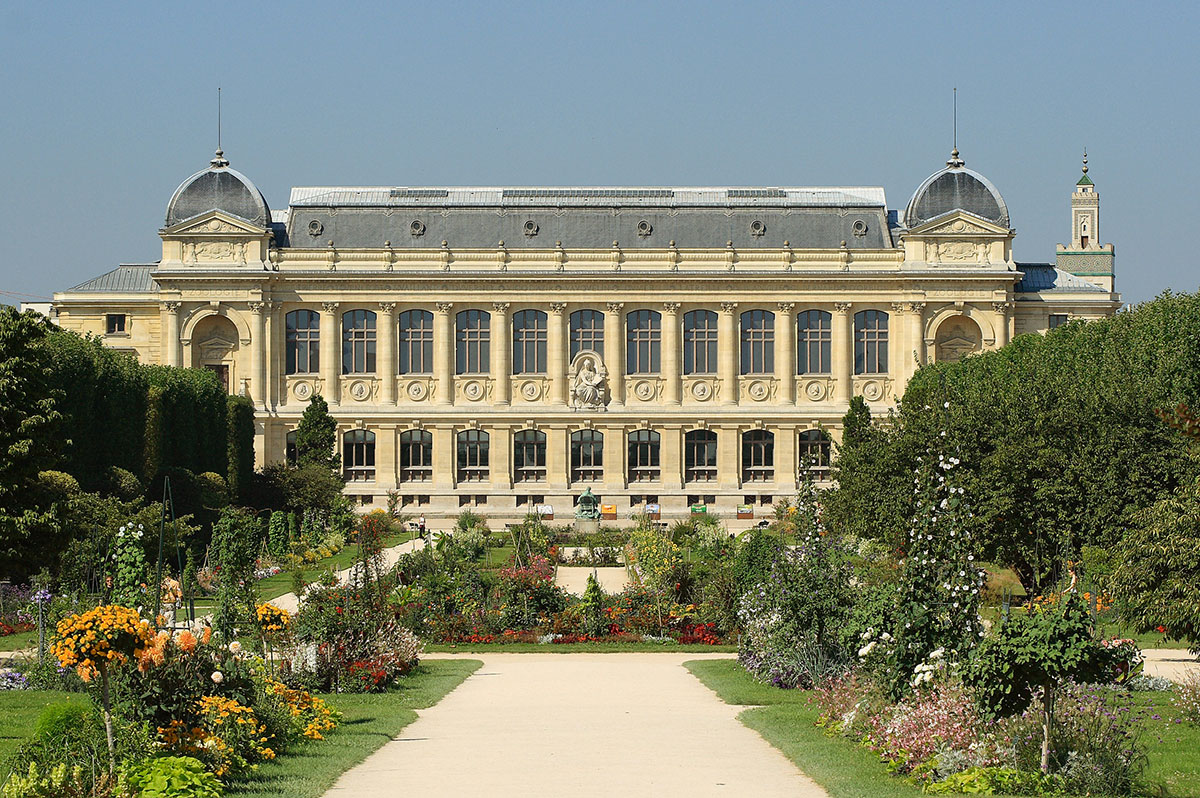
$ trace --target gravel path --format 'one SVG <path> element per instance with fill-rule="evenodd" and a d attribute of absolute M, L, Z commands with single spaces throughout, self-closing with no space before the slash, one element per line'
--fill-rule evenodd
<path fill-rule="evenodd" d="M 463 657 L 483 660 L 484 666 L 436 706 L 420 712 L 420 718 L 404 730 L 403 737 L 388 743 L 345 775 L 325 794 L 330 798 L 401 796 L 566 796 L 735 796 L 821 798 L 827 794 L 759 736 L 735 718 L 744 708 L 725 704 L 681 666 L 706 654 L 672 653 L 641 654 L 470 654 Z"/>
<path fill-rule="evenodd" d="M 593 574 L 593 568 L 572 566 L 558 566 L 555 583 L 568 592 L 577 595 L 583 595 L 586 588 L 588 574 Z M 624 566 L 619 567 L 600 567 L 594 569 L 600 586 L 605 592 L 611 594 L 620 593 L 629 583 L 627 572 Z"/>
<path fill-rule="evenodd" d="M 384 569 L 390 569 L 398 560 L 401 554 L 413 551 L 426 544 L 419 538 L 383 550 Z M 290 592 L 269 601 L 274 605 L 291 613 L 298 612 L 298 600 L 294 593 Z M 336 578 L 340 581 L 345 581 L 351 572 L 352 568 L 335 572 Z"/>

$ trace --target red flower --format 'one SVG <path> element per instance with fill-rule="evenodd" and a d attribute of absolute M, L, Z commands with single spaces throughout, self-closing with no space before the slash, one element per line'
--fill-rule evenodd
<path fill-rule="evenodd" d="M 1167 631 L 1165 627 L 1161 625 L 1160 625 L 1156 627 L 1156 631 L 1160 633 L 1166 633 L 1166 630 Z"/>

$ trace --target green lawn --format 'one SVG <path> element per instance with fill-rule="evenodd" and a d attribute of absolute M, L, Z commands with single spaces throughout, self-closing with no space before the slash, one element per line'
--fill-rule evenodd
<path fill-rule="evenodd" d="M 815 725 L 819 711 L 808 703 L 809 691 L 778 689 L 755 681 L 735 660 L 702 660 L 685 663 L 685 667 L 728 704 L 749 706 L 737 717 L 785 755 L 826 790 L 832 798 L 884 798 L 922 795 L 920 789 L 888 774 L 878 756 L 844 738 L 828 736 Z M 1143 795 L 1168 795 L 1174 798 L 1200 798 L 1200 728 L 1176 722 L 1176 713 L 1170 702 L 1172 693 L 1150 692 L 1136 694 L 1138 704 L 1160 717 L 1148 720 L 1144 740 L 1149 750 L 1149 765 L 1145 774 Z"/>
<path fill-rule="evenodd" d="M 250 781 L 231 785 L 225 794 L 256 798 L 287 796 L 291 798 L 316 798 L 324 793 L 344 771 L 356 765 L 385 743 L 397 736 L 402 729 L 418 717 L 414 710 L 432 707 L 482 665 L 479 660 L 429 660 L 421 664 L 398 691 L 383 694 L 361 695 L 338 694 L 324 697 L 344 714 L 341 725 L 323 741 L 302 743 L 274 761 L 263 764 Z M 30 733 L 38 717 L 47 706 L 70 701 L 89 701 L 87 695 L 45 691 L 0 691 L 0 761 L 7 759 Z"/>
<path fill-rule="evenodd" d="M 345 547 L 335 555 L 304 565 L 305 584 L 317 581 L 324 573 L 344 570 L 352 566 L 358 556 L 359 548 L 355 543 Z M 261 600 L 268 601 L 292 591 L 292 574 L 285 570 L 279 574 L 260 580 L 256 583 L 256 590 Z M 412 540 L 416 535 L 408 532 L 388 537 L 385 541 L 385 547 L 393 547 Z"/>
<path fill-rule="evenodd" d="M 342 773 L 358 764 L 377 749 L 398 735 L 402 729 L 417 718 L 416 710 L 433 706 L 481 666 L 479 660 L 435 660 L 422 663 L 400 691 L 375 695 L 337 695 L 325 697 L 344 714 L 342 725 L 324 741 L 305 743 L 294 748 L 286 755 L 260 766 L 252 780 L 232 785 L 225 794 L 247 798 L 316 798 L 324 793 Z M 397 794 L 403 794 L 403 784 L 397 784 Z"/>
<path fill-rule="evenodd" d="M 70 693 L 51 691 L 2 691 L 0 695 L 0 762 L 4 762 L 31 733 L 39 716 L 48 706 L 68 702 L 88 702 L 88 696 L 80 693 Z M 7 769 L 0 769 L 0 782 Z"/>
<path fill-rule="evenodd" d="M 892 798 L 923 795 L 921 790 L 888 775 L 877 755 L 844 739 L 826 736 L 815 724 L 818 713 L 815 707 L 808 705 L 808 691 L 783 690 L 755 682 L 736 660 L 701 660 L 684 663 L 690 672 L 728 704 L 751 706 L 739 714 L 738 719 L 779 750 L 828 792 L 831 798 Z"/>
<path fill-rule="evenodd" d="M 17 633 L 0 637 L 0 652 L 17 651 L 37 646 L 37 630 Z M 52 627 L 48 632 L 47 644 L 54 633 Z"/>

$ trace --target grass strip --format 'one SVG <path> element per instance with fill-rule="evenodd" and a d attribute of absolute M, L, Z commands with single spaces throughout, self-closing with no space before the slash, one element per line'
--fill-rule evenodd
<path fill-rule="evenodd" d="M 225 794 L 245 798 L 317 798 L 328 790 L 341 774 L 365 760 L 369 755 L 397 736 L 408 725 L 418 717 L 414 710 L 427 708 L 436 704 L 482 665 L 479 660 L 429 660 L 421 663 L 397 691 L 381 694 L 327 696 L 328 700 L 343 713 L 342 724 L 324 740 L 299 744 L 274 761 L 262 764 L 249 780 L 230 785 Z M 397 785 L 398 795 L 403 791 L 403 785 Z"/>
<path fill-rule="evenodd" d="M 90 699 L 86 694 L 49 691 L 18 690 L 20 691 L 0 691 L 0 762 L 5 762 L 32 733 L 41 714 L 49 706 L 70 702 L 87 703 Z M 0 768 L 0 782 L 3 782 L 7 767 Z"/>

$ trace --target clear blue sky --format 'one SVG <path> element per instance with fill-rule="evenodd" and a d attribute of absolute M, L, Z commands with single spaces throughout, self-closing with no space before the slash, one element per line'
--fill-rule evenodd
<path fill-rule="evenodd" d="M 1118 287 L 1128 301 L 1146 300 L 1164 289 L 1197 290 L 1199 264 L 1195 247 L 1200 81 L 1196 42 L 1200 4 L 1192 3 L 727 3 L 577 3 L 512 3 L 14 3 L 6 6 L 0 40 L 4 181 L 0 186 L 0 302 L 49 295 L 125 262 L 155 261 L 166 202 L 179 182 L 207 164 L 215 145 L 215 89 L 224 87 L 224 148 L 233 165 L 257 182 L 273 208 L 283 208 L 291 185 L 555 184 L 883 185 L 891 208 L 903 208 L 918 182 L 944 164 L 951 144 L 951 87 L 959 87 L 959 146 L 969 166 L 992 178 L 1010 206 L 1018 260 L 1049 262 L 1069 231 L 1069 200 L 1085 144 L 1102 201 L 1101 237 L 1117 246 Z"/>

